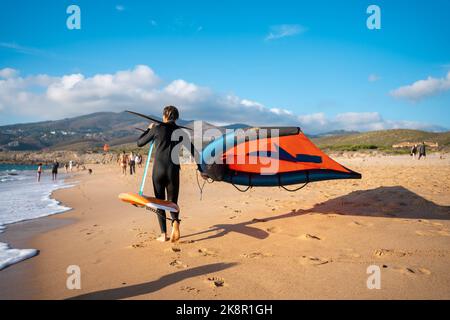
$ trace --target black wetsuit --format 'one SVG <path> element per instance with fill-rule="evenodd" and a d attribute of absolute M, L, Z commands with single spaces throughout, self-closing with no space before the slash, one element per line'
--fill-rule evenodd
<path fill-rule="evenodd" d="M 155 155 L 152 175 L 153 185 L 155 197 L 162 200 L 167 200 L 177 204 L 179 192 L 179 175 L 180 167 L 178 163 L 173 163 L 171 156 L 172 151 L 179 142 L 177 141 L 171 141 L 172 133 L 179 128 L 174 122 L 156 124 L 151 130 L 149 129 L 142 134 L 137 143 L 140 148 L 152 141 L 154 142 Z M 166 215 L 164 210 L 158 210 L 158 217 L 160 226 L 162 233 L 166 233 Z M 171 213 L 172 219 L 177 221 L 179 218 L 179 213 Z"/>

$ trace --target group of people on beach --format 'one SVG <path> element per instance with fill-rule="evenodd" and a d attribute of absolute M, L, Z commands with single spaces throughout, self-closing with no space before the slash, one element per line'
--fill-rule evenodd
<path fill-rule="evenodd" d="M 70 161 L 64 164 L 65 171 L 66 173 L 73 172 L 73 168 L 76 167 L 77 170 L 86 170 L 85 166 L 79 163 L 75 164 L 74 161 L 70 160 Z M 57 179 L 58 171 L 60 167 L 60 163 L 55 159 L 52 163 L 51 165 L 52 181 L 56 181 Z M 41 177 L 43 173 L 44 169 L 44 165 L 41 163 L 38 164 L 37 173 L 37 182 L 41 182 Z M 89 169 L 89 173 L 93 173 L 91 169 Z"/>
<path fill-rule="evenodd" d="M 58 170 L 60 165 L 58 161 L 55 159 L 52 164 L 51 168 L 52 174 L 52 181 L 56 181 L 57 179 Z M 37 173 L 37 182 L 39 182 L 41 181 L 41 177 L 43 173 L 44 169 L 43 168 L 43 164 L 41 163 L 38 164 Z"/>
<path fill-rule="evenodd" d="M 425 158 L 426 158 L 426 146 L 425 142 L 421 142 L 423 143 L 419 145 L 415 144 L 411 149 L 410 155 L 415 159 L 417 157 L 419 161 L 422 157 Z"/>
<path fill-rule="evenodd" d="M 125 151 L 122 151 L 119 156 L 117 161 L 119 164 L 121 168 L 122 172 L 123 175 L 127 175 L 128 169 L 129 169 L 130 176 L 136 173 L 136 166 L 140 168 L 142 167 L 142 163 L 143 159 L 141 154 L 139 153 L 135 153 L 131 151 L 130 153 L 126 153 Z"/>

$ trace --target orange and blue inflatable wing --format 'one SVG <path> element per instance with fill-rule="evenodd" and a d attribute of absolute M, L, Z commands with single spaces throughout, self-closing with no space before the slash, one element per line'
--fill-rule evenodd
<path fill-rule="evenodd" d="M 227 182 L 236 185 L 253 187 L 260 186 L 273 187 L 337 179 L 360 179 L 361 175 L 339 164 L 324 153 L 306 137 L 299 127 L 275 127 L 273 128 L 254 128 L 236 131 L 226 134 L 207 145 L 202 152 L 201 163 L 202 172 L 214 180 Z"/>

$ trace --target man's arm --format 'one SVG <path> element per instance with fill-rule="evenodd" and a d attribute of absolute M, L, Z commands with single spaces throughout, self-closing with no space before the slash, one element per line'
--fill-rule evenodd
<path fill-rule="evenodd" d="M 149 128 L 140 136 L 137 142 L 138 147 L 142 147 L 154 139 L 154 137 L 155 131 L 154 133 L 155 127 L 150 128 L 152 129 Z"/>

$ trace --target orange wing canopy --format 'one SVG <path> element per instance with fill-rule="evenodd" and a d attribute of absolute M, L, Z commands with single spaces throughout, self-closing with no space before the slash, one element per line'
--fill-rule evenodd
<path fill-rule="evenodd" d="M 336 179 L 360 179 L 361 175 L 343 166 L 330 158 L 309 140 L 299 128 L 254 128 L 243 131 L 227 134 L 211 143 L 202 152 L 202 170 L 214 180 L 219 180 L 235 184 L 251 186 L 280 186 L 308 182 Z"/>
<path fill-rule="evenodd" d="M 224 159 L 229 165 L 229 169 L 241 172 L 275 174 L 308 170 L 328 169 L 346 173 L 350 173 L 351 171 L 330 158 L 317 147 L 305 136 L 302 131 L 295 135 L 284 136 L 277 138 L 268 138 L 244 142 L 228 150 L 224 154 Z"/>

